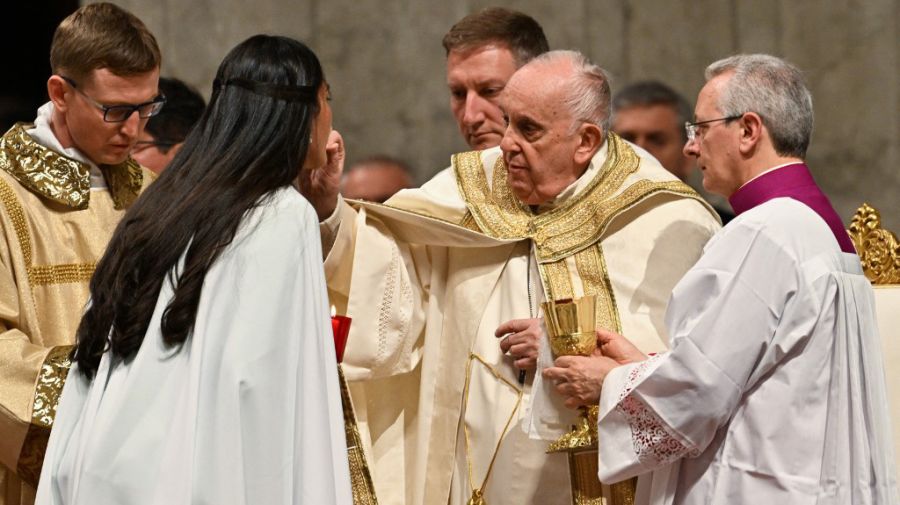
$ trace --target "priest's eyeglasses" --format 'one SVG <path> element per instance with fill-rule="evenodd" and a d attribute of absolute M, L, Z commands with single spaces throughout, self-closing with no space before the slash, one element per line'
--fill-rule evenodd
<path fill-rule="evenodd" d="M 731 121 L 743 117 L 743 114 L 719 118 L 691 123 L 686 121 L 685 128 L 688 144 L 697 140 L 698 127 L 705 124 L 722 121 Z"/>
<path fill-rule="evenodd" d="M 158 114 L 162 109 L 166 101 L 165 95 L 161 94 L 150 101 L 139 104 L 105 105 L 98 102 L 79 89 L 75 81 L 65 76 L 59 76 L 64 80 L 77 92 L 90 102 L 94 106 L 103 112 L 103 118 L 105 122 L 122 122 L 127 120 L 131 116 L 133 112 L 137 111 L 140 118 L 149 118 Z"/>

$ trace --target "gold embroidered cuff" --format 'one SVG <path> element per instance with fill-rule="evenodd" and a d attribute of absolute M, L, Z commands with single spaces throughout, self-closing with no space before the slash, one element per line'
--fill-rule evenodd
<path fill-rule="evenodd" d="M 35 386 L 35 395 L 31 422 L 20 453 L 17 468 L 17 473 L 22 480 L 36 488 L 51 428 L 55 418 L 58 401 L 70 367 L 69 355 L 73 346 L 56 346 L 51 349 L 44 361 Z"/>

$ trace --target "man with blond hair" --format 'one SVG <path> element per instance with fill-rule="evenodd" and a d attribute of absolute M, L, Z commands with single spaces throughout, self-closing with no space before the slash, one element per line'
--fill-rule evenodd
<path fill-rule="evenodd" d="M 128 157 L 149 117 L 159 112 L 165 101 L 158 91 L 160 52 L 153 36 L 139 19 L 113 4 L 99 3 L 86 5 L 62 21 L 54 34 L 50 57 L 53 74 L 46 83 L 50 101 L 39 109 L 33 124 L 18 123 L 0 138 L 0 284 L 0 505 L 32 504 L 55 408 L 69 367 L 68 356 L 88 293 L 88 281 L 121 215 L 150 181 L 152 175 Z"/>
<path fill-rule="evenodd" d="M 450 166 L 420 188 L 401 191 L 384 204 L 346 203 L 337 195 L 342 145 L 336 136 L 330 149 L 332 163 L 310 173 L 306 193 L 320 215 L 326 255 L 325 266 L 331 301 L 354 319 L 344 363 L 381 504 L 572 503 L 566 454 L 545 454 L 549 441 L 530 438 L 529 432 L 549 438 L 561 435 L 575 418 L 533 385 L 537 342 L 509 326 L 511 321 L 540 318 L 540 301 L 594 294 L 602 324 L 634 331 L 647 353 L 664 349 L 661 317 L 669 290 L 697 258 L 705 241 L 719 228 L 715 217 L 693 192 L 649 157 L 608 131 L 609 89 L 604 72 L 576 52 L 560 51 L 541 54 L 514 73 L 497 102 L 509 120 L 497 147 L 455 155 Z M 530 372 L 519 382 L 522 369 Z"/>

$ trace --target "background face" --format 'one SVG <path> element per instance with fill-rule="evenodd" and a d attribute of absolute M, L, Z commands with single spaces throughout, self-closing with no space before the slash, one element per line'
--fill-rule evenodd
<path fill-rule="evenodd" d="M 375 161 L 356 165 L 352 170 L 345 172 L 341 187 L 341 193 L 345 198 L 360 199 L 382 203 L 402 189 L 412 187 L 412 181 L 404 169 L 393 164 Z"/>
<path fill-rule="evenodd" d="M 509 79 L 516 70 L 515 60 L 508 49 L 494 45 L 489 45 L 463 53 L 454 51 L 449 54 L 447 60 L 447 84 L 450 94 L 450 106 L 460 132 L 468 145 L 474 150 L 481 150 L 499 145 L 505 126 L 498 102 L 500 95 Z"/>
<path fill-rule="evenodd" d="M 124 162 L 132 151 L 136 142 L 143 132 L 148 119 L 142 118 L 135 112 L 125 121 L 116 123 L 104 122 L 103 112 L 90 102 L 84 95 L 104 105 L 138 104 L 148 102 L 157 97 L 159 71 L 155 70 L 148 73 L 125 77 L 116 75 L 106 69 L 96 69 L 76 84 L 83 95 L 66 84 L 66 107 L 62 114 L 65 124 L 54 126 L 65 128 L 75 147 L 96 164 L 116 164 Z"/>
<path fill-rule="evenodd" d="M 681 152 L 684 145 L 683 137 L 684 125 L 679 123 L 676 112 L 671 106 L 659 104 L 647 106 L 633 106 L 618 110 L 614 116 L 612 130 L 625 139 L 636 144 L 646 150 L 660 162 L 667 170 L 683 180 L 687 179 L 693 168 L 693 161 Z"/>
<path fill-rule="evenodd" d="M 162 172 L 169 164 L 180 149 L 183 143 L 179 143 L 169 147 L 165 153 L 157 146 L 150 144 L 137 144 L 131 154 L 133 159 L 143 166 L 158 174 Z M 151 142 L 154 140 L 145 130 L 140 137 L 138 141 Z"/>

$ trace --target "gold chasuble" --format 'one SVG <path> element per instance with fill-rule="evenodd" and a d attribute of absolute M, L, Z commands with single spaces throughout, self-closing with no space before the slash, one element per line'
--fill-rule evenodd
<path fill-rule="evenodd" d="M 494 330 L 508 320 L 538 317 L 541 300 L 596 295 L 602 326 L 623 332 L 647 353 L 665 349 L 667 337 L 662 319 L 671 289 L 700 256 L 704 244 L 720 227 L 714 213 L 695 193 L 664 170 L 652 157 L 612 133 L 580 179 L 536 212 L 519 202 L 508 189 L 506 168 L 498 148 L 455 155 L 452 165 L 420 188 L 401 191 L 384 205 L 359 202 L 344 204 L 322 226 L 327 252 L 325 267 L 331 301 L 354 320 L 343 364 L 380 504 L 467 504 L 474 497 L 489 505 L 516 504 L 571 505 L 568 462 L 565 454 L 545 454 L 549 441 L 529 438 L 532 400 L 545 393 L 532 389 L 533 373 L 521 385 L 511 357 L 502 354 Z M 557 419 L 560 430 L 567 430 L 578 414 L 559 405 Z"/>
<path fill-rule="evenodd" d="M 100 167 L 109 188 L 91 189 L 90 166 L 38 144 L 26 131 L 31 125 L 17 124 L 0 139 L 0 339 L 0 505 L 33 504 L 35 490 L 56 406 L 69 366 L 68 356 L 89 292 L 89 280 L 123 212 L 154 177 L 130 158 L 122 165 Z"/>

